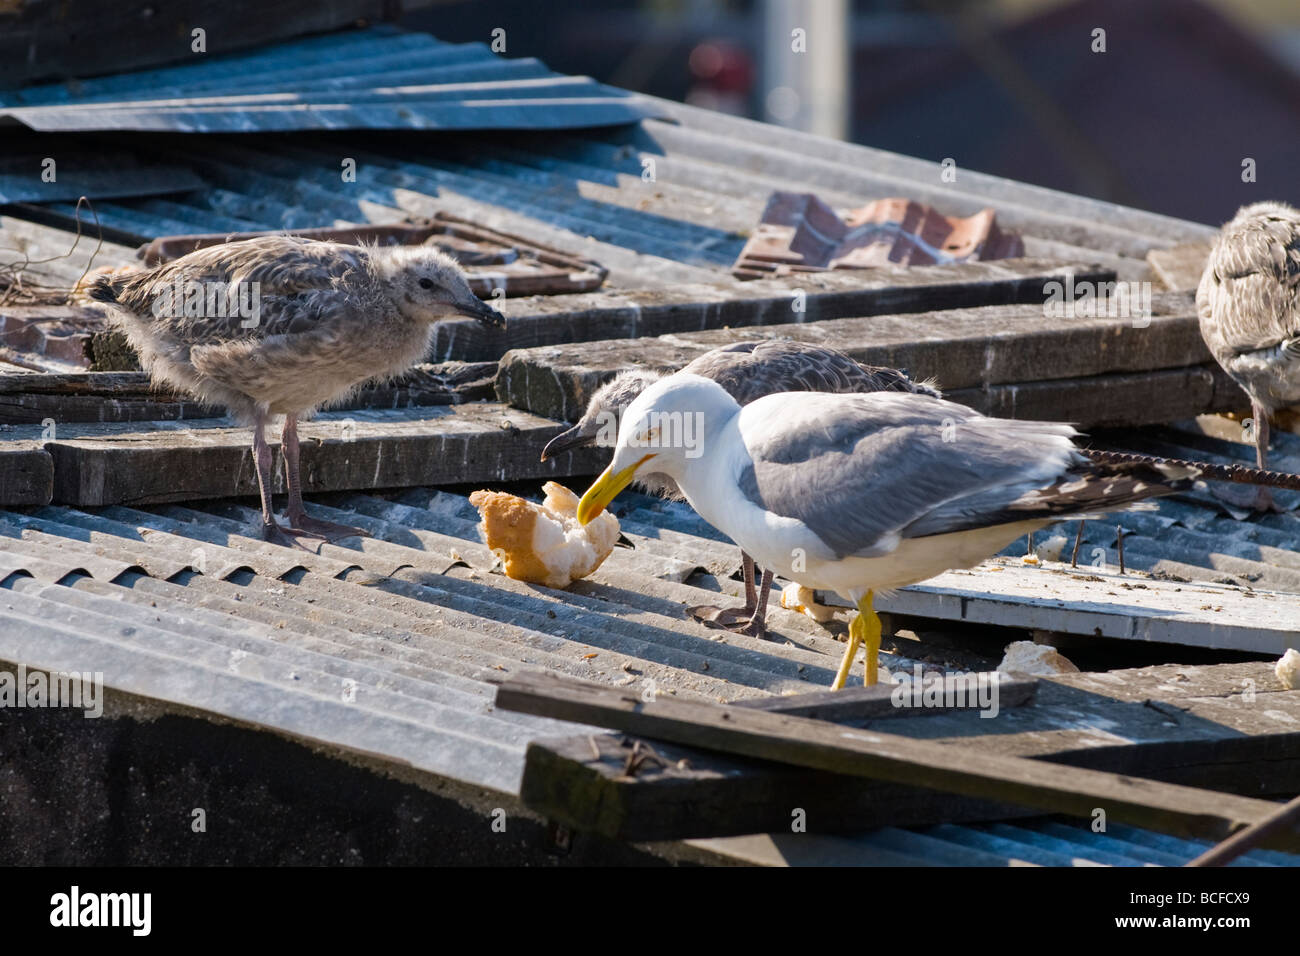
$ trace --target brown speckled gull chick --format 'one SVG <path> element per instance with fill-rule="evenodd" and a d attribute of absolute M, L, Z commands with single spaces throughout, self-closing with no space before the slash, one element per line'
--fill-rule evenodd
<path fill-rule="evenodd" d="M 297 420 L 349 396 L 366 381 L 398 375 L 425 358 L 436 322 L 459 314 L 495 326 L 504 326 L 504 317 L 476 297 L 456 262 L 433 247 L 363 247 L 291 237 L 263 237 L 208 247 L 145 271 L 97 279 L 91 297 L 116 306 L 111 312 L 154 379 L 184 390 L 205 403 L 225 406 L 237 420 L 254 428 L 253 448 L 261 498 L 264 539 L 290 545 L 299 537 L 333 538 L 362 533 L 356 529 L 308 517 L 303 507 L 299 467 Z M 287 529 L 277 524 L 271 506 L 272 453 L 263 433 L 268 419 L 284 415 L 282 438 L 288 488 Z"/>
<path fill-rule="evenodd" d="M 1251 398 L 1257 465 L 1266 468 L 1270 414 L 1300 402 L 1300 210 L 1278 202 L 1260 202 L 1243 207 L 1222 229 L 1211 250 L 1196 294 L 1201 333 L 1214 358 Z M 1267 488 L 1258 488 L 1256 508 L 1272 511 L 1273 499 Z"/>

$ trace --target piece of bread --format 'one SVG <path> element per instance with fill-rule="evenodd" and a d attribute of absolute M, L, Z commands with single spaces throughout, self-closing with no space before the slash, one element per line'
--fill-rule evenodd
<path fill-rule="evenodd" d="M 575 518 L 579 497 L 559 483 L 548 482 L 543 486 L 547 496 L 541 504 L 509 494 L 482 490 L 473 493 L 468 500 L 479 510 L 482 520 L 481 527 L 487 546 L 502 559 L 507 577 L 560 589 L 593 573 L 612 551 L 619 537 L 619 521 L 606 510 L 583 528 Z"/>
<path fill-rule="evenodd" d="M 803 613 L 820 623 L 824 623 L 834 618 L 838 608 L 819 604 L 815 602 L 815 590 L 795 583 L 791 583 L 782 590 L 780 602 L 782 607 Z"/>

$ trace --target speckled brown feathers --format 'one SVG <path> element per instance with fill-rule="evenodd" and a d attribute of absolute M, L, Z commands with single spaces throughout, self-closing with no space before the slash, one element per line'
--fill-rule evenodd
<path fill-rule="evenodd" d="M 297 546 L 302 538 L 334 538 L 362 532 L 307 515 L 302 497 L 297 421 L 323 406 L 344 399 L 366 381 L 398 375 L 425 357 L 436 322 L 459 313 L 499 327 L 505 319 L 475 296 L 457 263 L 433 247 L 364 247 L 288 237 L 262 237 L 208 247 L 145 271 L 99 278 L 91 288 L 91 297 L 112 306 L 111 314 L 154 379 L 190 393 L 206 404 L 225 406 L 241 423 L 253 425 L 253 450 L 262 502 L 262 536 L 268 541 Z M 277 524 L 271 502 L 272 452 L 263 432 L 268 418 L 284 415 L 282 439 L 288 497 L 288 529 Z"/>
<path fill-rule="evenodd" d="M 114 317 L 155 378 L 192 393 L 207 403 L 225 405 L 240 421 L 251 422 L 259 413 L 304 415 L 325 404 L 344 398 L 367 380 L 397 375 L 424 357 L 435 320 L 457 314 L 500 318 L 474 296 L 456 264 L 433 248 L 368 248 L 289 237 L 264 237 L 205 248 L 143 272 L 98 279 L 91 296 L 116 306 Z M 198 289 L 201 307 L 191 309 L 188 294 Z"/>
<path fill-rule="evenodd" d="M 1261 407 L 1269 411 L 1300 402 L 1300 210 L 1273 201 L 1244 206 L 1223 228 L 1210 253 L 1197 293 L 1197 304 L 1202 335 L 1215 358 Z"/>
<path fill-rule="evenodd" d="M 710 351 L 685 366 L 683 371 L 701 375 L 717 382 L 743 406 L 769 394 L 787 391 L 808 391 L 832 393 L 865 393 L 887 391 L 910 392 L 940 397 L 940 393 L 929 382 L 916 382 L 897 369 L 864 365 L 835 349 L 787 340 L 766 340 L 754 342 L 742 342 Z"/>

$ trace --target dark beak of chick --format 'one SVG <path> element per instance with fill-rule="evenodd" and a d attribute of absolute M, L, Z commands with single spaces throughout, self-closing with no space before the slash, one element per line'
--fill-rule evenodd
<path fill-rule="evenodd" d="M 575 425 L 558 435 L 548 442 L 542 451 L 540 460 L 544 462 L 568 450 L 593 444 L 594 438 L 583 434 L 580 425 Z"/>
<path fill-rule="evenodd" d="M 473 318 L 490 327 L 497 328 L 506 328 L 506 319 L 502 314 L 481 300 L 476 298 L 472 301 L 474 302 L 456 306 L 457 311 L 462 315 Z"/>

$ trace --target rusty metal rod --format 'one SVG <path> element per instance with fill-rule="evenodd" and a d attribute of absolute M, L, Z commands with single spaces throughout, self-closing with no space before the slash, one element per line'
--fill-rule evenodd
<path fill-rule="evenodd" d="M 1256 847 L 1265 837 L 1279 830 L 1300 825 L 1300 797 L 1297 797 L 1255 824 L 1239 831 L 1184 866 L 1191 867 L 1223 866 L 1244 853 Z"/>
<path fill-rule="evenodd" d="M 1141 463 L 1155 465 L 1160 464 L 1194 468 L 1200 471 L 1200 479 L 1249 484 L 1300 490 L 1300 475 L 1271 471 L 1239 465 L 1225 465 L 1145 455 L 1135 453 L 1108 451 L 1093 449 L 1080 449 L 1091 460 L 1101 463 Z"/>

